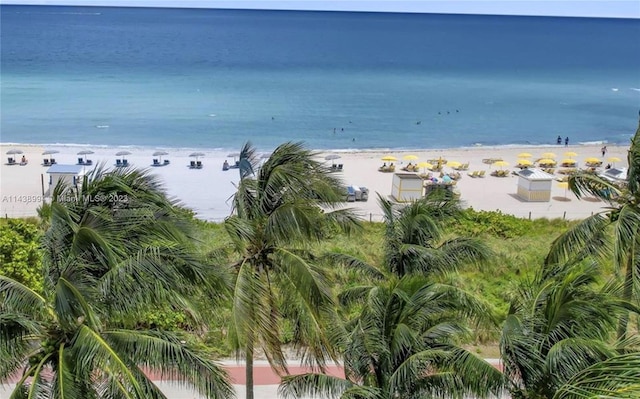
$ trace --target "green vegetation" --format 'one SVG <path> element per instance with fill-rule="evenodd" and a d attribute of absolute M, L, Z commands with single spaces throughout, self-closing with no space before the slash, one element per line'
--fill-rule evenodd
<path fill-rule="evenodd" d="M 41 237 L 41 233 L 37 225 L 24 220 L 12 219 L 0 222 L 0 274 L 16 280 L 16 281 L 29 287 L 38 292 L 42 291 L 41 259 L 42 257 L 39 248 L 39 241 Z"/>
<path fill-rule="evenodd" d="M 295 143 L 287 143 L 278 147 L 259 170 L 255 150 L 247 143 L 240 153 L 240 183 L 233 199 L 234 215 L 226 219 L 224 224 L 237 255 L 232 266 L 236 272 L 232 303 L 232 332 L 234 348 L 242 352 L 246 361 L 246 399 L 253 399 L 253 358 L 256 347 L 262 349 L 272 367 L 280 372 L 286 372 L 287 366 L 282 344 L 284 317 L 291 323 L 294 343 L 303 357 L 321 367 L 329 360 L 338 360 L 330 341 L 322 329 L 325 319 L 333 319 L 334 306 L 321 269 L 314 265 L 306 244 L 321 241 L 329 229 L 339 227 L 347 232 L 357 225 L 355 218 L 349 211 L 320 211 L 319 205 L 331 206 L 344 200 L 341 184 L 328 168 L 313 159 L 314 154 Z"/>
<path fill-rule="evenodd" d="M 6 275 L 0 275 L 0 381 L 23 370 L 12 397 L 21 398 L 41 397 L 67 399 L 100 397 L 117 398 L 161 398 L 165 397 L 145 374 L 143 369 L 160 372 L 178 381 L 192 383 L 202 394 L 212 398 L 228 398 L 232 392 L 226 373 L 201 351 L 182 339 L 183 334 L 157 329 L 132 329 L 127 326 L 151 308 L 150 304 L 162 304 L 191 315 L 189 325 L 195 326 L 201 323 L 197 307 L 191 303 L 194 293 L 211 294 L 219 278 L 192 253 L 189 218 L 165 197 L 157 180 L 144 172 L 121 170 L 107 173 L 99 167 L 87 177 L 80 191 L 60 184 L 55 190 L 54 198 L 73 198 L 73 202 L 52 202 L 50 224 L 42 240 L 42 291 L 38 292 Z"/>

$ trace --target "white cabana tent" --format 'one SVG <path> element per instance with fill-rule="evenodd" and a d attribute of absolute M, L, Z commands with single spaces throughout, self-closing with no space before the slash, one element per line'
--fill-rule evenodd
<path fill-rule="evenodd" d="M 46 172 L 49 176 L 49 188 L 47 191 L 47 195 L 51 195 L 54 188 L 55 188 L 59 181 L 65 181 L 69 185 L 75 187 L 81 183 L 81 179 L 87 173 L 84 165 L 53 164 Z"/>
<path fill-rule="evenodd" d="M 518 182 L 517 195 L 524 200 L 531 202 L 549 202 L 551 198 L 551 189 L 554 176 L 539 169 L 523 169 L 517 173 L 519 177 Z"/>
<path fill-rule="evenodd" d="M 394 173 L 392 184 L 392 191 L 391 195 L 399 202 L 408 202 L 422 198 L 423 194 L 423 181 L 421 177 L 414 173 Z"/>

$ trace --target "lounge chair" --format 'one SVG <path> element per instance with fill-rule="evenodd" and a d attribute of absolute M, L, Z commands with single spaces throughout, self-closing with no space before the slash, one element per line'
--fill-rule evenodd
<path fill-rule="evenodd" d="M 82 158 L 78 158 L 78 160 L 77 164 L 80 165 L 84 165 L 85 163 L 84 164 L 84 159 Z"/>
<path fill-rule="evenodd" d="M 189 168 L 194 169 L 196 168 L 196 161 L 190 161 Z"/>
<path fill-rule="evenodd" d="M 157 159 L 153 159 L 153 166 L 159 166 L 160 164 L 159 160 Z"/>
<path fill-rule="evenodd" d="M 123 165 L 122 161 L 120 159 L 116 159 L 116 167 L 122 167 Z"/>
<path fill-rule="evenodd" d="M 92 160 L 89 160 L 89 159 L 85 161 L 85 165 L 92 165 Z"/>
<path fill-rule="evenodd" d="M 163 161 L 164 166 L 165 165 L 169 165 L 170 164 L 170 160 L 166 159 Z"/>
<path fill-rule="evenodd" d="M 469 177 L 476 178 L 478 177 L 479 172 L 477 171 L 473 171 L 468 173 L 467 173 Z"/>
<path fill-rule="evenodd" d="M 8 157 L 8 163 L 6 164 L 10 165 L 14 165 L 15 163 L 15 159 L 11 157 Z"/>
<path fill-rule="evenodd" d="M 55 159 L 53 158 L 50 159 L 50 164 L 53 165 L 57 163 Z"/>
<path fill-rule="evenodd" d="M 51 164 L 50 165 L 50 160 L 48 159 L 43 159 L 43 166 L 50 166 Z"/>
<path fill-rule="evenodd" d="M 122 162 L 123 167 L 128 167 L 129 165 L 128 161 L 127 159 L 123 159 Z"/>
<path fill-rule="evenodd" d="M 339 171 L 343 171 L 343 164 L 338 164 L 337 166 L 337 170 Z"/>
<path fill-rule="evenodd" d="M 478 172 L 478 177 L 482 178 L 486 177 L 485 176 L 486 171 L 484 170 Z"/>
<path fill-rule="evenodd" d="M 196 161 L 196 168 L 198 169 L 202 169 L 203 167 L 202 161 Z"/>

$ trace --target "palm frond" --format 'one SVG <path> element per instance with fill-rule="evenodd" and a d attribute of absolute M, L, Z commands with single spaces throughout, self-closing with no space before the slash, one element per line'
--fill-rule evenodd
<path fill-rule="evenodd" d="M 341 398 L 344 392 L 355 385 L 353 383 L 345 379 L 323 374 L 302 374 L 298 375 L 288 376 L 283 377 L 282 381 L 278 389 L 278 395 L 287 398 L 315 397 L 319 398 L 334 399 Z"/>

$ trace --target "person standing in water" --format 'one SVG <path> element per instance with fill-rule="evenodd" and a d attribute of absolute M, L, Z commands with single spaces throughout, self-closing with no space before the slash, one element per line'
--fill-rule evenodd
<path fill-rule="evenodd" d="M 567 147 L 569 143 L 569 139 L 568 135 L 565 139 L 565 147 Z"/>

